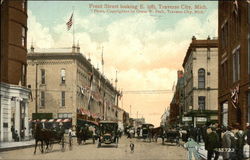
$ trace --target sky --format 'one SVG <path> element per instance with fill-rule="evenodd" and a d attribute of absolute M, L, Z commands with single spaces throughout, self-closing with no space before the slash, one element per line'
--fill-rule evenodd
<path fill-rule="evenodd" d="M 171 90 L 177 79 L 177 70 L 182 69 L 182 63 L 193 35 L 200 39 L 206 39 L 208 36 L 213 37 L 217 37 L 218 15 L 218 2 L 214 1 L 179 1 L 175 2 L 169 1 L 110 1 L 29 1 L 28 8 L 28 48 L 30 47 L 32 40 L 35 48 L 59 48 L 72 47 L 73 41 L 73 27 L 68 32 L 66 24 L 74 10 L 74 19 L 75 43 L 79 42 L 81 49 L 81 53 L 90 58 L 93 65 L 101 69 L 101 46 L 103 46 L 104 60 L 104 74 L 111 82 L 115 80 L 116 69 L 118 73 L 118 88 L 124 91 L 139 90 Z M 159 126 L 161 116 L 168 107 L 173 96 L 172 92 L 165 94 L 123 94 L 123 99 L 120 103 L 120 107 L 131 113 L 131 117 L 138 118 L 144 117 L 147 122 Z M 142 9 L 128 9 L 120 8 L 121 4 L 123 6 L 129 5 L 130 6 L 145 7 Z M 160 6 L 171 7 L 178 6 L 178 9 L 163 9 L 158 7 Z M 105 5 L 113 6 L 114 7 L 118 5 L 119 8 L 104 9 Z M 206 6 L 202 9 L 194 9 L 195 5 Z M 128 13 L 118 13 L 124 10 L 131 12 Z M 94 8 L 90 6 L 98 6 L 104 7 L 102 8 Z M 199 14 L 193 12 L 199 10 Z M 107 10 L 112 11 L 114 13 L 107 12 Z M 177 13 L 173 11 L 180 11 Z"/>

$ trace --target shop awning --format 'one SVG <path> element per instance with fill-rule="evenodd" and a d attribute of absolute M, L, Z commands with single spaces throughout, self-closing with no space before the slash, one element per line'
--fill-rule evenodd
<path fill-rule="evenodd" d="M 41 122 L 46 122 L 48 120 L 46 119 L 42 119 Z"/>
<path fill-rule="evenodd" d="M 57 119 L 56 122 L 62 122 L 62 119 Z"/>
<path fill-rule="evenodd" d="M 70 122 L 72 120 L 70 119 L 65 119 L 61 122 Z"/>
<path fill-rule="evenodd" d="M 51 119 L 47 122 L 54 122 L 55 120 L 56 119 Z"/>

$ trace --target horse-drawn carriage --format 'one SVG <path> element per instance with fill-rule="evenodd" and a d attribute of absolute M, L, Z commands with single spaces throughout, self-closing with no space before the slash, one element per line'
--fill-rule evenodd
<path fill-rule="evenodd" d="M 65 143 L 66 143 L 64 134 L 65 132 L 65 131 L 62 125 L 61 125 L 54 129 L 44 129 L 40 123 L 36 123 L 38 124 L 35 124 L 34 136 L 35 140 L 35 148 L 34 155 L 36 152 L 36 148 L 39 147 L 39 148 L 42 153 L 51 151 L 53 149 L 53 145 L 57 143 L 60 145 L 61 151 L 65 151 Z M 69 142 L 68 143 L 70 149 L 72 146 L 72 139 L 69 138 Z M 47 148 L 44 148 L 45 147 Z"/>
<path fill-rule="evenodd" d="M 102 142 L 103 143 L 106 144 L 110 144 L 114 143 L 116 146 L 117 148 L 118 146 L 119 136 L 118 127 L 118 123 L 111 121 L 100 121 L 99 124 L 99 136 L 98 134 L 99 138 L 98 145 L 97 147 L 101 147 Z"/>
<path fill-rule="evenodd" d="M 78 144 L 80 145 L 82 142 L 83 141 L 85 145 L 87 139 L 88 141 L 89 139 L 92 140 L 93 145 L 94 144 L 96 139 L 97 139 L 96 132 L 96 128 L 94 126 L 90 126 L 86 124 L 85 125 L 79 126 L 77 126 L 76 131 L 76 135 Z"/>
<path fill-rule="evenodd" d="M 154 129 L 154 125 L 152 124 L 142 124 L 142 128 L 141 126 L 142 132 L 142 138 L 147 141 L 147 139 L 150 143 L 153 137 L 152 132 L 153 127 Z"/>

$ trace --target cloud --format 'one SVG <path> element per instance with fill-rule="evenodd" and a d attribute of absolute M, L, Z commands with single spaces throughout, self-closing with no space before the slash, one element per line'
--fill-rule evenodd
<path fill-rule="evenodd" d="M 38 48 L 49 48 L 54 47 L 55 43 L 50 32 L 49 28 L 43 26 L 38 22 L 36 18 L 29 9 L 28 12 L 28 26 L 27 39 L 27 43 L 29 47 L 33 41 L 35 47 Z"/>

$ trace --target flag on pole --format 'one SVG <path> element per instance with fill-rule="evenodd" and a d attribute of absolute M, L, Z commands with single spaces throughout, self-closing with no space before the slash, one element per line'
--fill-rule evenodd
<path fill-rule="evenodd" d="M 73 23 L 73 12 L 69 20 L 66 24 L 67 25 L 67 29 L 70 30 Z"/>

